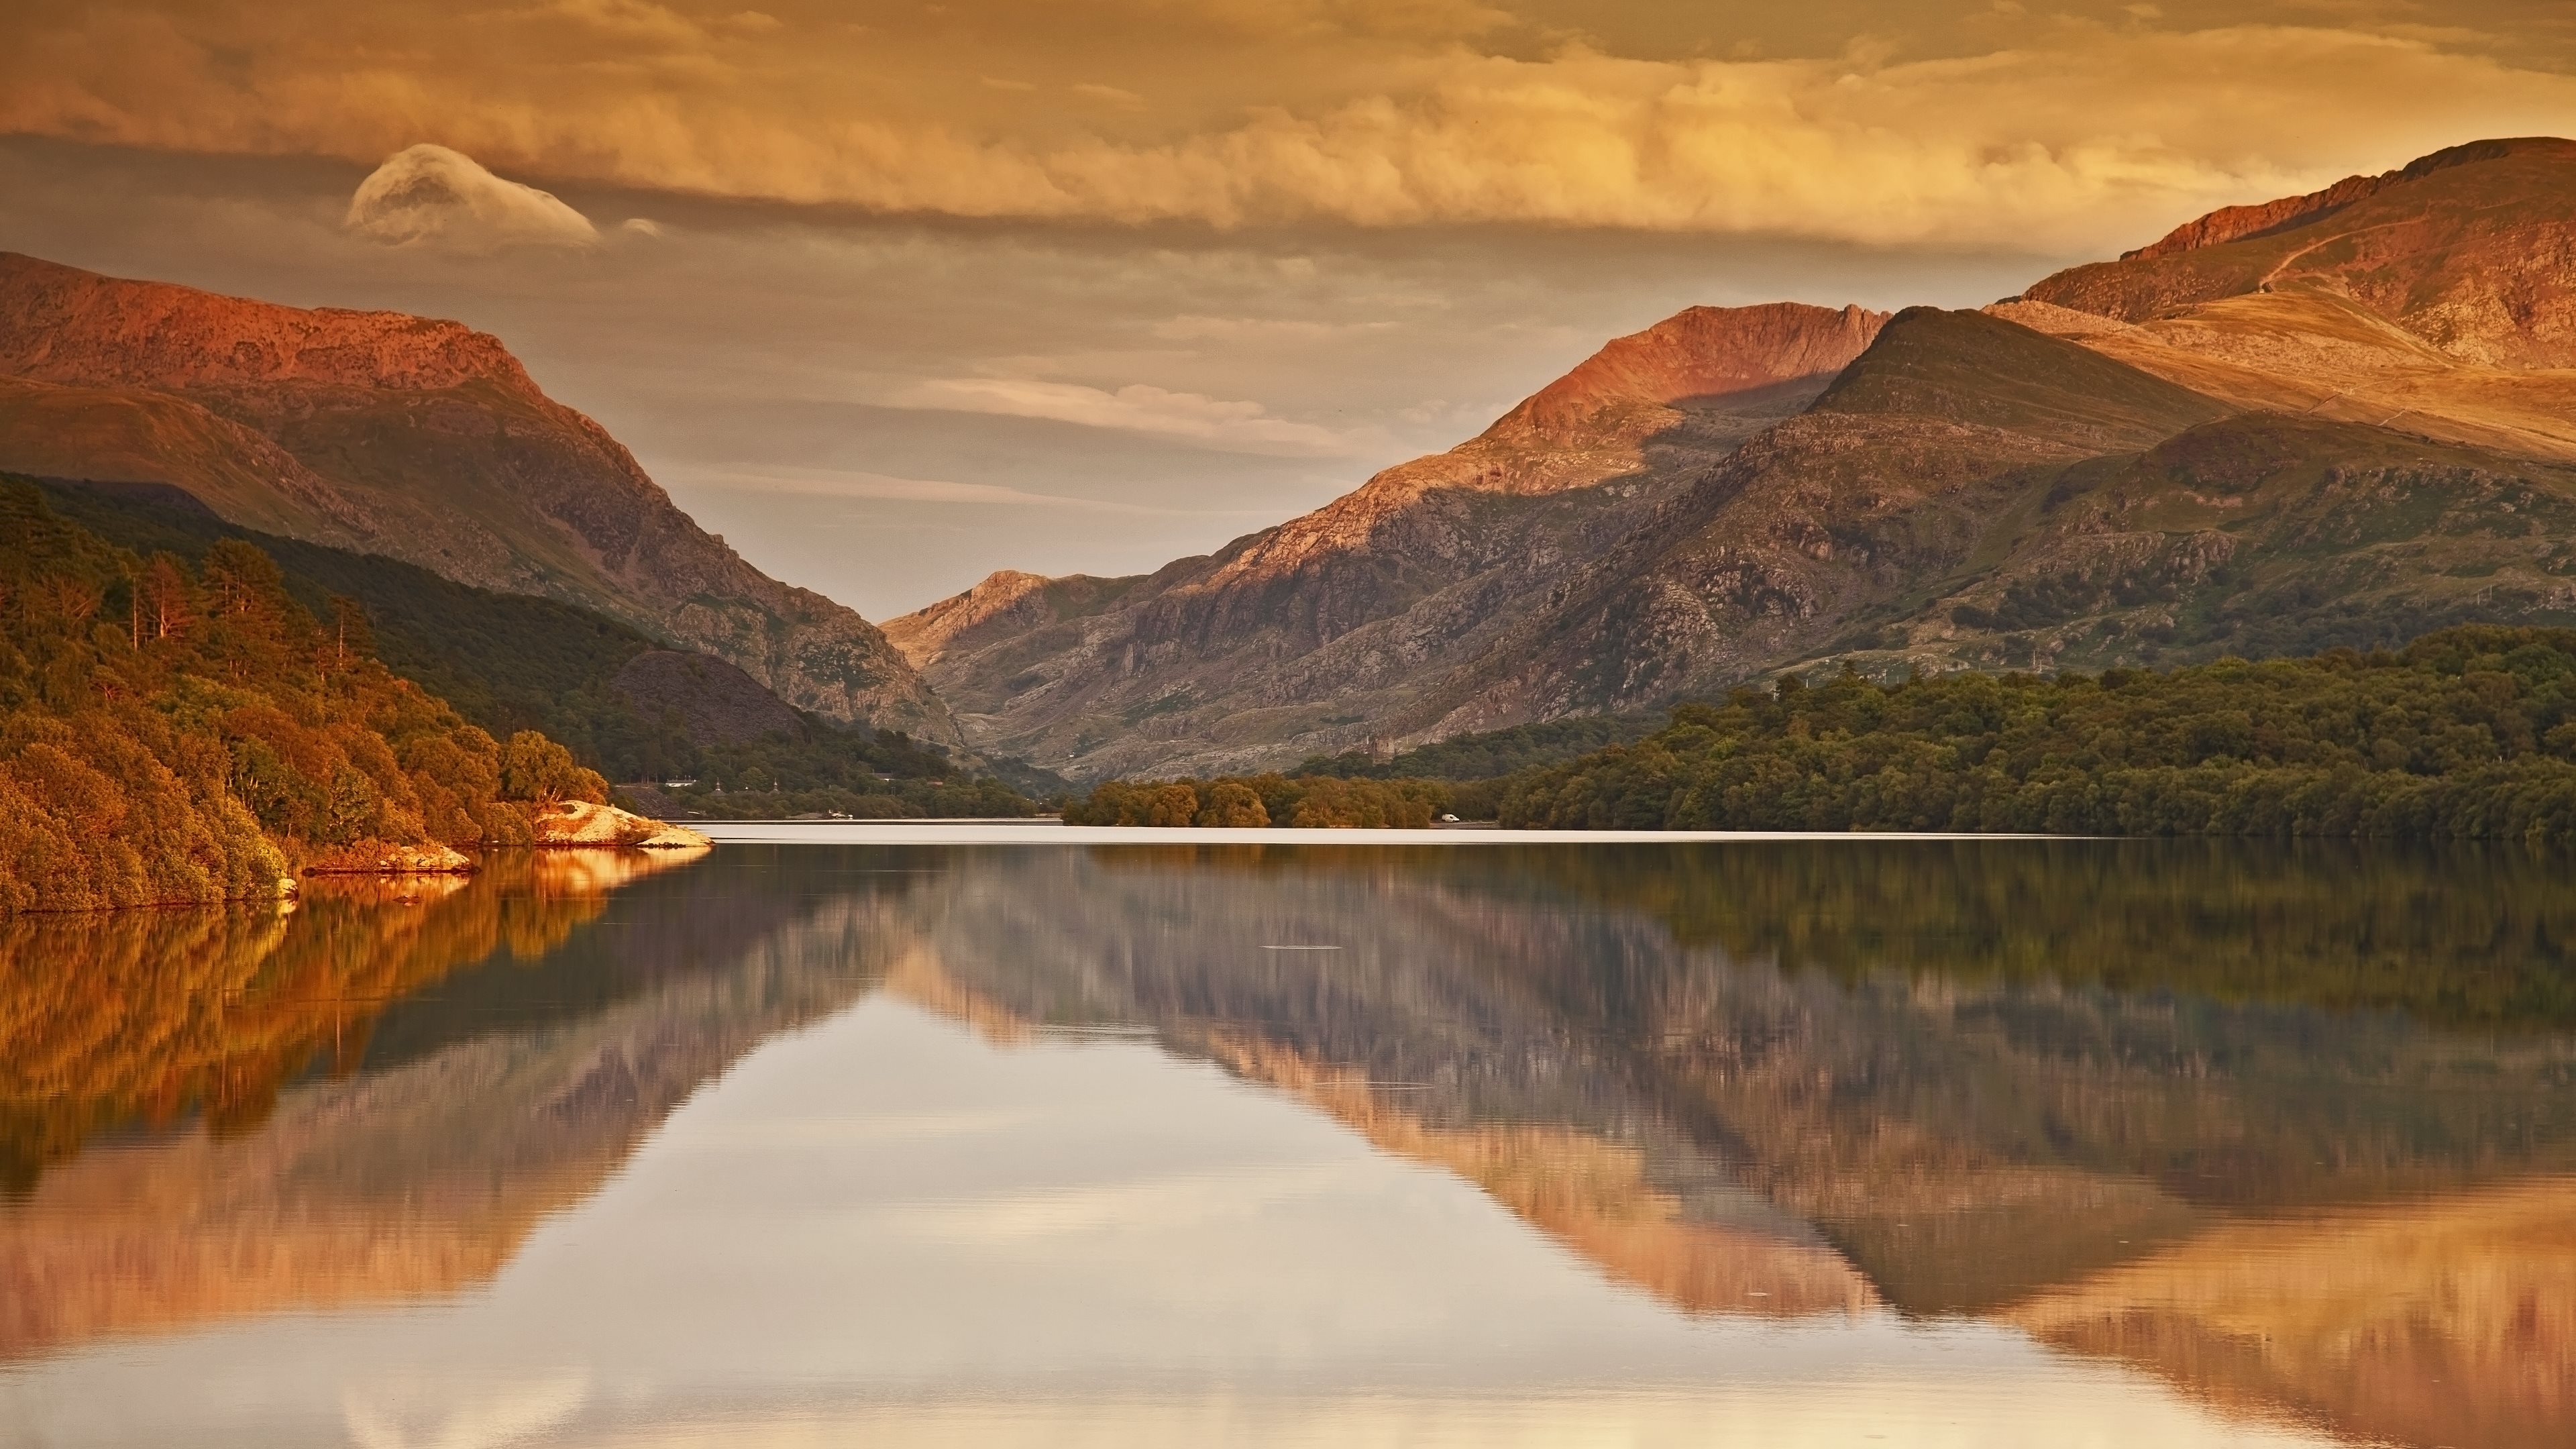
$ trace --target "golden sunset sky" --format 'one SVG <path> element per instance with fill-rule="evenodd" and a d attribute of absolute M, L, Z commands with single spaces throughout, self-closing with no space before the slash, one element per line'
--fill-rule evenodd
<path fill-rule="evenodd" d="M 2293 193 L 2479 136 L 2576 132 L 2576 4 L 2466 2 L 1646 4 L 1646 0 L 1076 0 L 930 4 L 575 0 L 483 6 L 312 0 L 15 0 L 0 23 L 0 248 L 290 301 L 434 311 L 501 332 L 555 395 L 602 418 L 688 507 L 765 567 L 881 615 L 920 605 L 997 567 L 1112 573 L 1145 569 L 1310 507 L 1392 462 L 1454 443 L 1600 343 L 1693 302 L 1984 303 L 2064 263 L 2136 246 L 2210 207 Z M 449 205 L 393 205 L 425 170 Z"/>

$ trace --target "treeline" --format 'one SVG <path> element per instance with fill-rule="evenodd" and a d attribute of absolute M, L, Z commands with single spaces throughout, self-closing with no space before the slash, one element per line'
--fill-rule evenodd
<path fill-rule="evenodd" d="M 627 789 L 652 814 L 668 819 L 778 820 L 818 816 L 839 816 L 859 819 L 1024 818 L 1043 814 L 1046 808 L 998 779 L 985 776 L 951 779 L 886 779 L 829 787 L 761 786 L 762 774 L 752 770 L 743 789 L 714 788 L 703 782 L 691 789 Z"/>
<path fill-rule="evenodd" d="M 240 530 L 178 490 L 30 480 L 57 516 L 141 557 L 164 552 L 195 567 L 225 540 L 247 541 L 280 563 L 285 590 L 311 612 L 328 614 L 335 598 L 362 604 L 382 661 L 499 738 L 533 729 L 562 744 L 584 765 L 615 781 L 693 780 L 695 786 L 659 795 L 669 809 L 689 815 L 750 815 L 738 797 L 748 791 L 798 798 L 794 813 L 831 810 L 879 815 L 1030 814 L 1040 808 L 1008 786 L 974 778 L 937 747 L 895 732 L 846 727 L 799 710 L 796 727 L 741 743 L 699 743 L 674 713 L 639 704 L 616 683 L 623 667 L 661 644 L 624 623 L 561 601 L 474 588 L 402 562 Z M 1026 772 L 1022 788 L 1063 787 L 1044 772 Z"/>
<path fill-rule="evenodd" d="M 2074 834 L 2576 841 L 2576 631 L 2471 625 L 2431 634 L 2396 652 L 2336 650 L 2308 659 L 2227 660 L 2160 673 L 2122 670 L 2056 676 L 1953 674 L 1879 687 L 1848 672 L 1816 688 L 1787 676 L 1770 693 L 1739 688 L 1722 703 L 1677 706 L 1669 726 L 1638 742 L 1514 777 L 1501 790 L 1497 817 L 1505 827 L 2030 832 Z"/>
<path fill-rule="evenodd" d="M 1457 735 L 1380 760 L 1368 752 L 1310 756 L 1293 771 L 1294 775 L 1384 779 L 1419 779 L 1464 782 L 1498 778 L 1536 766 L 1560 763 L 1609 746 L 1637 740 L 1657 727 L 1657 718 L 1643 714 L 1575 717 Z"/>
<path fill-rule="evenodd" d="M 1108 781 L 1063 808 L 1062 819 L 1069 825 L 1125 826 L 1359 828 L 1423 828 L 1453 805 L 1457 791 L 1445 782 L 1420 780 L 1373 780 L 1332 777 L 1294 777 L 1272 773 L 1255 776 L 1161 782 Z"/>
<path fill-rule="evenodd" d="M 239 539 L 215 542 L 198 566 L 170 552 L 142 558 L 58 517 L 32 485 L 0 479 L 0 912 L 189 903 L 276 896 L 289 871 L 353 861 L 382 846 L 502 844 L 531 841 L 535 810 L 559 799 L 605 800 L 606 782 L 541 733 L 526 730 L 500 741 L 374 658 L 363 612 L 344 602 L 326 624 L 292 597 L 270 557 Z"/>

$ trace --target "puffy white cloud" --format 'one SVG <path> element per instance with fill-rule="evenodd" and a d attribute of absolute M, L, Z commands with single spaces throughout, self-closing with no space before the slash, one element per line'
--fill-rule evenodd
<path fill-rule="evenodd" d="M 523 245 L 587 247 L 600 242 L 596 228 L 583 215 L 548 192 L 498 177 L 470 157 L 444 146 L 419 143 L 394 154 L 359 184 L 343 223 L 350 230 L 394 245 L 431 245 L 466 251 L 488 251 Z"/>

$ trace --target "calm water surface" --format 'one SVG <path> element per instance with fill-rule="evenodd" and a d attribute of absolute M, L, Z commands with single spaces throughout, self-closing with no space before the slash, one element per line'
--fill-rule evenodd
<path fill-rule="evenodd" d="M 2516 855 L 2055 842 L 966 845 L 730 844 L 693 861 L 573 855 L 500 859 L 470 883 L 322 888 L 291 914 L 210 912 L 0 923 L 0 1445 L 997 1445 L 2570 1445 L 2576 1429 L 2576 898 L 2560 866 Z"/>

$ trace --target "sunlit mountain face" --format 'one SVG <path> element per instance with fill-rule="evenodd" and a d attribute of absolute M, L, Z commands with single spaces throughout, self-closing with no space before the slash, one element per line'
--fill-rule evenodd
<path fill-rule="evenodd" d="M 995 569 L 1121 577 L 1206 551 L 1343 495 L 1382 468 L 1457 445 L 1599 347 L 1694 305 L 1980 306 L 2066 265 L 2112 258 L 2214 208 L 2297 195 L 2471 139 L 2566 133 L 2576 36 L 2558 7 L 2503 0 L 2445 6 L 2437 26 L 2414 4 L 2185 3 L 1696 5 L 1427 0 L 1404 3 L 761 4 L 571 0 L 452 14 L 406 5 L 34 1 L 11 7 L 0 57 L 0 250 L 271 300 L 449 316 L 506 339 L 550 396 L 601 421 L 691 513 L 761 568 L 882 620 L 953 594 Z"/>
<path fill-rule="evenodd" d="M 56 1442 L 399 1442 L 493 1424 L 533 1442 L 779 1441 L 830 1429 L 906 1443 L 1009 1442 L 1015 1433 L 1467 1440 L 1579 1421 L 1823 1443 L 1957 1422 L 1986 1442 L 2048 1442 L 2078 1414 L 2108 1442 L 2557 1444 L 2570 1428 L 2576 1041 L 2563 892 L 2527 856 L 2156 843 L 1848 842 L 1637 847 L 735 847 L 635 874 L 632 857 L 549 857 L 439 888 L 325 895 L 286 915 L 136 915 L 120 930 L 20 922 L 6 942 L 10 1194 L 0 1205 L 0 1405 Z M 177 1386 L 228 1382 L 220 1405 Z"/>

